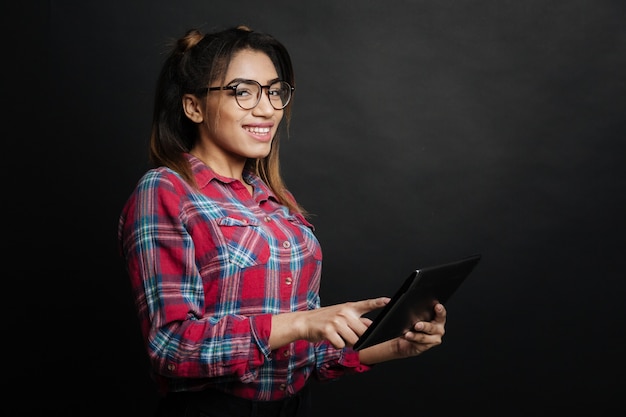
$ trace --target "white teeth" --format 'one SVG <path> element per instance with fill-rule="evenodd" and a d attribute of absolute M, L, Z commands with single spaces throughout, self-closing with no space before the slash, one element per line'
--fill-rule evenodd
<path fill-rule="evenodd" d="M 271 132 L 269 127 L 246 127 L 245 129 L 250 132 L 258 134 L 267 133 Z"/>

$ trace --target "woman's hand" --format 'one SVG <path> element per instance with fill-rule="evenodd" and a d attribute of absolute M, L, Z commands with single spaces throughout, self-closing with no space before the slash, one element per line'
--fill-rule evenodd
<path fill-rule="evenodd" d="M 270 346 L 274 349 L 298 339 L 303 339 L 314 343 L 323 340 L 327 340 L 336 348 L 340 349 L 354 344 L 371 323 L 370 319 L 362 316 L 368 312 L 384 307 L 389 301 L 388 297 L 377 298 L 322 307 L 308 311 L 280 314 L 272 317 L 272 330 L 270 338 Z"/>
<path fill-rule="evenodd" d="M 406 333 L 402 336 L 380 344 L 359 351 L 361 362 L 369 365 L 390 360 L 410 357 L 419 355 L 433 347 L 441 344 L 445 333 L 446 313 L 445 307 L 442 304 L 438 303 L 434 305 L 434 318 L 430 321 L 420 321 L 415 324 L 413 330 Z"/>
<path fill-rule="evenodd" d="M 399 357 L 408 357 L 418 355 L 442 343 L 442 339 L 445 333 L 446 313 L 445 307 L 441 304 L 436 304 L 434 307 L 435 315 L 432 321 L 428 322 L 421 321 L 415 324 L 414 331 L 409 331 L 402 336 L 391 341 L 396 343 L 395 349 L 397 350 Z"/>

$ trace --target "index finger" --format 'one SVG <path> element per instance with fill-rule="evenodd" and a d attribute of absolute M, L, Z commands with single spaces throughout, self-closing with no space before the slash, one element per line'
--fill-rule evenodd
<path fill-rule="evenodd" d="M 378 298 L 362 300 L 362 301 L 353 302 L 353 305 L 356 311 L 361 315 L 374 310 L 384 307 L 390 301 L 390 297 L 378 297 Z"/>

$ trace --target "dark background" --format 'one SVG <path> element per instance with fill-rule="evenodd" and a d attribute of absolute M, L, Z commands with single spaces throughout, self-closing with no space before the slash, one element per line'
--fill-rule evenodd
<path fill-rule="evenodd" d="M 625 241 L 626 177 L 626 3 L 620 0 L 439 1 L 158 1 L 55 1 L 3 6 L 4 57 L 5 241 L 5 321 L 3 341 L 12 373 L 5 379 L 12 390 L 6 415 L 151 415 L 156 399 L 147 371 L 125 273 L 116 251 L 117 218 L 124 202 L 146 167 L 154 82 L 170 41 L 192 26 L 210 30 L 242 23 L 277 36 L 292 52 L 297 83 L 290 137 L 282 140 L 283 173 L 292 192 L 311 213 L 325 256 L 321 296 L 323 305 L 390 294 L 412 269 L 481 252 L 484 260 L 449 303 L 445 343 L 419 357 L 378 365 L 371 372 L 315 387 L 315 416 L 350 416 L 405 411 L 425 417 L 472 416 L 614 415 L 624 408 Z"/>

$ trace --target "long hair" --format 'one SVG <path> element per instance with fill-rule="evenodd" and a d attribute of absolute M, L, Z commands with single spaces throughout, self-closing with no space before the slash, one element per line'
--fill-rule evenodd
<path fill-rule="evenodd" d="M 230 60 L 238 52 L 244 49 L 249 49 L 265 53 L 272 61 L 280 78 L 295 87 L 295 80 L 290 55 L 284 46 L 271 35 L 253 31 L 245 26 L 238 26 L 217 32 L 206 34 L 197 29 L 189 29 L 183 37 L 175 41 L 164 63 L 158 78 L 155 95 L 150 143 L 150 161 L 157 166 L 166 166 L 177 172 L 192 186 L 197 186 L 189 163 L 183 154 L 190 151 L 198 139 L 198 130 L 195 124 L 185 116 L 182 106 L 182 96 L 187 93 L 195 93 L 219 79 L 223 83 Z M 277 131 L 268 155 L 263 158 L 249 159 L 246 164 L 246 168 L 257 175 L 268 185 L 279 201 L 293 211 L 306 215 L 306 211 L 292 198 L 286 187 L 281 175 L 279 153 L 279 131 Z M 288 134 L 293 99 L 283 111 Z"/>

